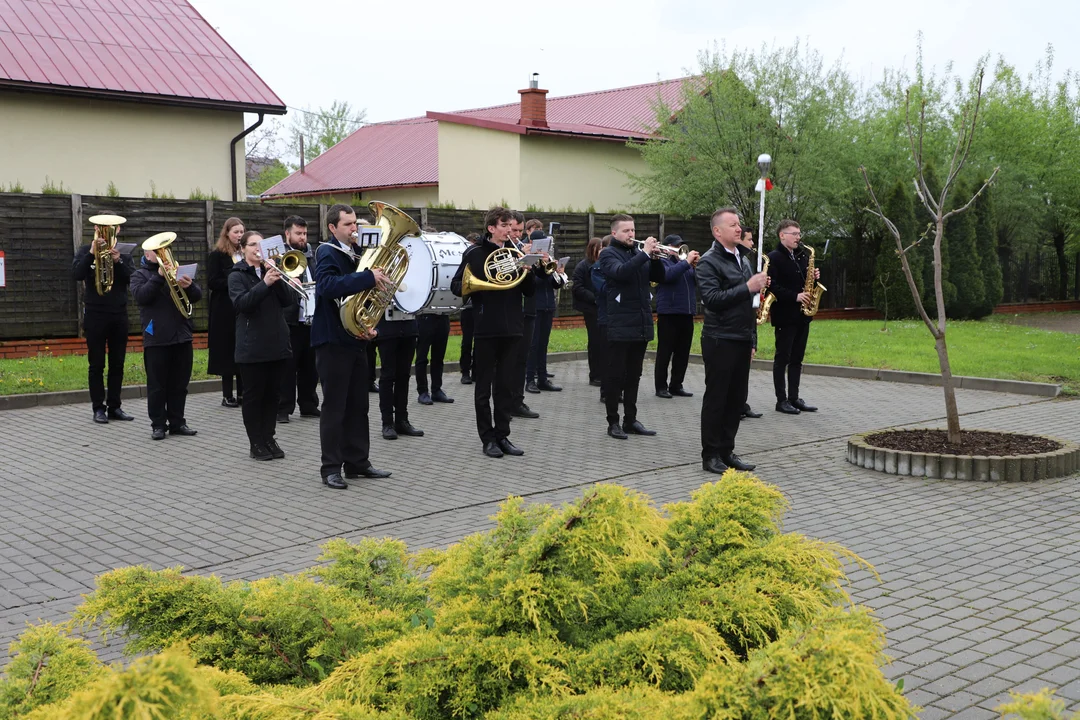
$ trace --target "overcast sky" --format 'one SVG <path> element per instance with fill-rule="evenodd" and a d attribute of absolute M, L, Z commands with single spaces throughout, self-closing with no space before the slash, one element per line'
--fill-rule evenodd
<path fill-rule="evenodd" d="M 851 75 L 872 84 L 886 67 L 912 67 L 918 31 L 923 31 L 925 60 L 940 70 L 951 60 L 957 71 L 967 76 L 984 53 L 1000 54 L 1026 74 L 1053 43 L 1058 76 L 1067 68 L 1080 69 L 1080 46 L 1074 37 L 1080 21 L 1080 2 L 1069 0 L 917 0 L 878 2 L 862 0 L 770 0 L 763 2 L 716 0 L 626 0 L 616 3 L 553 0 L 543 3 L 413 0 L 408 3 L 263 0 L 255 6 L 246 0 L 192 0 L 193 4 L 289 106 L 319 108 L 339 98 L 367 111 L 367 121 L 386 121 L 422 115 L 428 110 L 449 111 L 516 102 L 531 72 L 540 72 L 540 86 L 551 91 L 550 97 L 678 78 L 698 68 L 698 52 L 721 42 L 729 47 L 756 48 L 765 43 L 786 46 L 802 38 L 832 63 L 842 57 Z"/>

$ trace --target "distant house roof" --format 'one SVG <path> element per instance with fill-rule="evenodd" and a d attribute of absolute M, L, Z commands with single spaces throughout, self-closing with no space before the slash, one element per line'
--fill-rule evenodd
<path fill-rule="evenodd" d="M 0 0 L 0 88 L 47 92 L 233 110 L 285 114 L 284 103 L 186 0 L 87 0 L 64 2 L 41 0 Z"/>
<path fill-rule="evenodd" d="M 655 109 L 658 100 L 671 107 L 681 106 L 683 78 L 655 83 L 548 99 L 546 106 L 548 128 L 519 125 L 521 103 L 516 103 L 449 113 L 430 112 L 424 117 L 365 126 L 309 163 L 304 173 L 296 172 L 266 191 L 263 196 L 304 195 L 408 187 L 434 186 L 438 184 L 438 121 L 449 122 L 529 135 L 541 134 L 624 141 L 642 140 L 652 137 L 657 125 Z"/>

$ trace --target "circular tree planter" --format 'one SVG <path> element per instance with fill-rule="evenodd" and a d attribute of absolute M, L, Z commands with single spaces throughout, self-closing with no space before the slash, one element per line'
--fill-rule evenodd
<path fill-rule="evenodd" d="M 946 479 L 988 481 L 1024 482 L 1061 477 L 1080 471 L 1080 444 L 1049 436 L 1007 433 L 981 430 L 964 430 L 964 443 L 958 448 L 949 447 L 944 441 L 944 429 L 914 429 L 873 431 L 852 436 L 847 444 L 847 460 L 861 467 L 891 474 Z M 960 454 L 966 451 L 979 454 Z"/>

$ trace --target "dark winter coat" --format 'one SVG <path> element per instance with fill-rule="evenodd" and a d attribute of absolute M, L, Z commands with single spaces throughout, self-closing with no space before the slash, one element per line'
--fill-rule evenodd
<path fill-rule="evenodd" d="M 746 284 L 753 274 L 750 262 L 742 257 L 741 267 L 734 255 L 715 241 L 709 251 L 702 255 L 696 269 L 697 286 L 704 308 L 704 321 L 702 336 L 720 339 L 751 342 L 756 348 L 756 314 L 753 305 L 753 295 Z"/>
<path fill-rule="evenodd" d="M 255 268 L 243 261 L 236 263 L 228 278 L 228 284 L 230 299 L 236 312 L 236 337 L 234 358 L 237 363 L 254 363 L 274 361 L 291 358 L 290 332 L 284 317 L 284 310 L 293 302 L 294 292 L 287 287 L 284 281 L 279 280 L 269 287 L 259 276 Z"/>
<path fill-rule="evenodd" d="M 337 300 L 375 287 L 374 274 L 369 270 L 359 273 L 355 272 L 358 261 L 331 247 L 331 243 L 340 248 L 347 249 L 331 237 L 319 245 L 316 251 L 316 307 L 311 330 L 311 347 L 318 347 L 327 343 L 358 350 L 366 350 L 368 342 L 350 334 L 342 324 Z"/>
<path fill-rule="evenodd" d="M 597 300 L 590 271 L 594 263 L 584 258 L 575 267 L 573 274 L 573 284 L 572 288 L 574 309 L 586 314 L 590 313 L 597 314 Z"/>
<path fill-rule="evenodd" d="M 770 263 L 768 273 L 771 280 L 769 290 L 776 298 L 770 309 L 770 321 L 774 328 L 811 321 L 812 318 L 805 316 L 801 311 L 801 306 L 797 300 L 797 295 L 803 291 L 809 259 L 808 254 L 800 249 L 796 251 L 793 258 L 791 253 L 782 245 L 768 254 Z"/>
<path fill-rule="evenodd" d="M 652 341 L 654 333 L 651 304 L 650 281 L 660 282 L 664 277 L 663 265 L 659 259 L 652 259 L 634 245 L 628 246 L 616 241 L 600 253 L 597 263 L 606 280 L 605 286 L 607 325 L 607 339 L 613 342 Z"/>
<path fill-rule="evenodd" d="M 143 348 L 180 344 L 192 341 L 194 325 L 192 319 L 184 316 L 177 308 L 172 299 L 169 287 L 164 278 L 158 274 L 158 264 L 150 262 L 143 257 L 140 268 L 131 275 L 130 285 L 133 297 L 140 310 L 140 325 L 143 330 Z M 195 304 L 202 298 L 202 289 L 194 282 L 184 291 L 190 303 Z"/>
<path fill-rule="evenodd" d="M 472 298 L 474 318 L 474 337 L 519 337 L 523 335 L 524 318 L 523 299 L 534 295 L 535 289 L 535 273 L 529 271 L 522 282 L 508 290 L 486 290 L 473 293 L 468 297 Z M 461 296 L 464 269 L 468 265 L 473 276 L 481 280 L 485 279 L 484 265 L 488 257 L 500 247 L 489 239 L 485 239 L 480 244 L 466 250 L 458 269 L 451 283 L 451 291 L 457 296 Z"/>
<path fill-rule="evenodd" d="M 91 251 L 91 245 L 85 245 L 80 248 L 75 257 L 73 264 L 73 279 L 84 284 L 84 305 L 87 313 L 127 315 L 128 290 L 131 276 L 134 271 L 134 264 L 130 256 L 121 256 L 120 261 L 113 263 L 113 271 L 114 281 L 111 289 L 104 296 L 97 294 L 96 283 L 95 257 Z"/>
<path fill-rule="evenodd" d="M 670 256 L 660 259 L 664 266 L 665 276 L 656 289 L 656 314 L 687 315 L 694 315 L 696 308 L 696 291 L 695 272 L 688 261 L 682 260 Z"/>
<path fill-rule="evenodd" d="M 535 311 L 555 312 L 556 306 L 556 289 L 561 288 L 564 284 L 563 280 L 554 273 L 549 274 L 539 269 L 534 269 L 535 295 Z"/>
<path fill-rule="evenodd" d="M 209 291 L 208 350 L 208 373 L 221 376 L 235 374 L 236 370 L 234 365 L 236 316 L 229 296 L 228 277 L 236 263 L 232 255 L 214 249 L 209 253 L 207 259 L 207 282 Z"/>
<path fill-rule="evenodd" d="M 607 322 L 606 278 L 604 276 L 598 263 L 594 263 L 589 271 L 590 280 L 593 286 L 597 309 L 597 321 L 599 326 L 606 328 Z"/>

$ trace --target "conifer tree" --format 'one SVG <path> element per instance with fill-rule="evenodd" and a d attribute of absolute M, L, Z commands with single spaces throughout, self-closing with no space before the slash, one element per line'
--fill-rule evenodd
<path fill-rule="evenodd" d="M 958 318 L 969 318 L 974 317 L 976 310 L 984 304 L 985 298 L 980 257 L 982 251 L 976 243 L 976 221 L 974 213 L 963 213 L 951 217 L 946 224 L 945 233 L 948 238 L 948 251 L 950 259 L 950 276 L 956 289 L 956 294 L 951 304 L 946 300 L 946 311 L 950 316 Z M 961 204 L 972 194 L 967 184 L 961 181 L 957 183 L 956 192 Z"/>
<path fill-rule="evenodd" d="M 882 241 L 875 265 L 874 306 L 888 318 L 911 318 L 919 316 L 912 295 L 908 287 L 894 243 Z M 912 199 L 902 182 L 897 181 L 886 200 L 885 209 L 888 217 L 892 218 L 904 237 L 914 237 L 916 233 L 916 221 Z M 921 294 L 924 286 L 922 270 L 923 260 L 921 255 L 913 253 L 909 259 L 915 281 Z"/>
<path fill-rule="evenodd" d="M 975 232 L 984 289 L 983 302 L 974 309 L 971 317 L 976 318 L 984 317 L 992 313 L 995 306 L 1001 302 L 1004 294 L 1002 270 L 997 245 L 997 221 L 990 191 L 979 196 L 974 206 Z"/>

